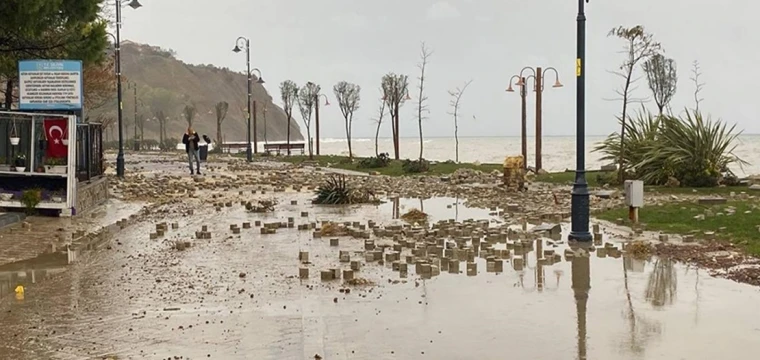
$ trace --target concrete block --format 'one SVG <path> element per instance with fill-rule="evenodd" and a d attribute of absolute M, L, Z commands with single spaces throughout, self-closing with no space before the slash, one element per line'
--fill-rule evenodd
<path fill-rule="evenodd" d="M 232 233 L 235 234 L 239 234 L 241 233 L 241 229 L 238 227 L 236 227 L 232 229 Z"/>
<path fill-rule="evenodd" d="M 402 262 L 398 262 L 398 271 L 406 273 L 407 271 L 408 273 L 408 264 Z"/>
<path fill-rule="evenodd" d="M 256 227 L 260 227 L 262 224 L 260 220 L 256 220 L 255 222 L 254 220 L 254 226 Z"/>
<path fill-rule="evenodd" d="M 158 238 L 158 234 L 156 233 L 150 233 L 149 236 L 150 240 L 154 240 Z"/>
<path fill-rule="evenodd" d="M 441 271 L 439 266 L 433 265 L 430 266 L 431 272 L 431 276 L 436 276 L 440 275 Z"/>
<path fill-rule="evenodd" d="M 308 217 L 309 215 L 309 213 L 307 212 L 301 212 L 300 215 L 302 217 Z"/>
<path fill-rule="evenodd" d="M 372 252 L 365 252 L 365 261 L 368 262 L 373 262 L 375 260 L 374 257 L 374 253 Z"/>
<path fill-rule="evenodd" d="M 329 241 L 330 246 L 339 246 L 339 239 L 337 238 L 331 238 Z"/>
<path fill-rule="evenodd" d="M 348 251 L 341 251 L 343 250 L 339 251 L 339 261 L 345 263 L 350 262 L 350 252 Z"/>
<path fill-rule="evenodd" d="M 460 264 L 459 260 L 453 259 L 451 259 L 448 263 L 449 269 L 449 273 L 455 274 L 459 274 L 460 270 Z"/>
<path fill-rule="evenodd" d="M 346 280 L 350 280 L 354 279 L 354 271 L 349 269 L 345 269 L 347 270 L 343 270 L 343 279 Z"/>
<path fill-rule="evenodd" d="M 512 264 L 515 271 L 522 271 L 524 267 L 524 259 L 521 257 L 517 257 L 517 256 L 512 259 Z"/>
<path fill-rule="evenodd" d="M 354 260 L 350 262 L 350 268 L 355 271 L 360 271 L 361 267 L 361 262 L 356 260 Z"/>
<path fill-rule="evenodd" d="M 300 267 L 302 268 L 299 268 L 299 278 L 302 279 L 308 279 L 309 277 L 309 268 L 304 267 Z"/>
<path fill-rule="evenodd" d="M 467 268 L 467 276 L 473 276 L 477 275 L 477 263 L 473 262 L 468 262 L 466 266 Z"/>
<path fill-rule="evenodd" d="M 249 222 L 243 222 L 242 225 L 243 229 L 250 229 L 251 227 L 251 223 Z"/>
<path fill-rule="evenodd" d="M 336 279 L 340 279 L 341 277 L 341 269 L 337 268 L 332 268 L 334 269 L 330 269 L 333 275 L 333 278 Z"/>
<path fill-rule="evenodd" d="M 300 262 L 304 263 L 308 263 L 309 261 L 309 252 L 305 251 L 300 251 L 299 254 L 298 258 Z"/>
<path fill-rule="evenodd" d="M 662 242 L 667 242 L 668 240 L 668 234 L 659 234 L 658 237 L 659 241 Z"/>
<path fill-rule="evenodd" d="M 320 272 L 320 276 L 322 281 L 330 281 L 335 279 L 333 271 L 329 270 L 323 270 Z"/>

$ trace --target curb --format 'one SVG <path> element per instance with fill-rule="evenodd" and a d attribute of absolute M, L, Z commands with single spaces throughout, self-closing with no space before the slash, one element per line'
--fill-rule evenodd
<path fill-rule="evenodd" d="M 0 228 L 3 228 L 10 225 L 23 221 L 26 217 L 26 215 L 22 213 L 3 213 L 5 214 L 0 214 Z"/>

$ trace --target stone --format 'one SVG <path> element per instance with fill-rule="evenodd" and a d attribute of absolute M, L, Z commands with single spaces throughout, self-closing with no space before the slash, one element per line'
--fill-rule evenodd
<path fill-rule="evenodd" d="M 760 184 L 753 184 L 748 187 L 748 190 L 760 190 Z"/>
<path fill-rule="evenodd" d="M 242 225 L 243 229 L 250 229 L 251 227 L 251 223 L 249 222 L 243 222 Z"/>
<path fill-rule="evenodd" d="M 300 262 L 305 263 L 309 263 L 309 252 L 305 251 L 300 251 L 299 254 L 298 258 Z"/>
<path fill-rule="evenodd" d="M 308 279 L 309 277 L 309 268 L 304 267 L 300 267 L 302 268 L 299 268 L 299 278 L 302 279 Z"/>
<path fill-rule="evenodd" d="M 454 274 L 459 274 L 460 271 L 459 266 L 460 268 L 460 264 L 459 260 L 458 260 L 453 259 L 448 262 L 449 269 L 449 273 Z"/>
<path fill-rule="evenodd" d="M 613 163 L 614 164 L 609 164 L 603 165 L 601 166 L 600 171 L 605 172 L 610 172 L 617 171 L 617 165 Z"/>
<path fill-rule="evenodd" d="M 329 270 L 333 271 L 332 272 L 334 280 L 335 279 L 340 279 L 341 277 L 341 269 L 337 268 L 334 268 Z"/>
<path fill-rule="evenodd" d="M 667 242 L 668 240 L 668 235 L 666 234 L 659 234 L 658 238 L 660 242 Z"/>
<path fill-rule="evenodd" d="M 232 233 L 235 234 L 239 234 L 241 233 L 241 229 L 238 227 L 236 227 L 232 229 Z"/>
<path fill-rule="evenodd" d="M 350 262 L 350 268 L 355 271 L 359 271 L 361 268 L 361 262 L 355 260 Z"/>
<path fill-rule="evenodd" d="M 339 261 L 345 263 L 350 262 L 350 255 L 349 251 L 341 251 L 343 250 L 339 251 Z"/>
<path fill-rule="evenodd" d="M 515 256 L 512 260 L 512 264 L 515 271 L 522 271 L 524 266 L 524 259 L 521 257 Z"/>
<path fill-rule="evenodd" d="M 339 239 L 337 238 L 331 238 L 329 241 L 330 246 L 339 246 Z"/>
<path fill-rule="evenodd" d="M 726 198 L 718 197 L 703 197 L 698 199 L 698 204 L 703 205 L 717 205 L 724 204 L 728 203 Z"/>

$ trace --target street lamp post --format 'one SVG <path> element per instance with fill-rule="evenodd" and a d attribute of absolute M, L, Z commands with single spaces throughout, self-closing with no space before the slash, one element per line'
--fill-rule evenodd
<path fill-rule="evenodd" d="M 118 108 L 117 112 L 118 126 L 118 138 L 119 148 L 117 156 L 116 167 L 117 177 L 123 178 L 125 170 L 123 135 L 122 93 L 121 74 L 120 40 L 121 14 L 121 10 L 122 0 L 116 0 L 116 32 L 115 41 L 116 63 L 117 89 L 117 96 Z M 142 6 L 137 0 L 131 0 L 128 5 L 134 9 L 136 9 Z"/>
<path fill-rule="evenodd" d="M 247 138 L 246 157 L 248 162 L 252 162 L 251 133 L 251 122 L 252 90 L 252 70 L 250 66 L 250 40 L 242 36 L 237 38 L 235 47 L 233 48 L 233 52 L 238 53 L 241 51 L 241 44 L 245 47 L 246 55 L 247 92 L 247 133 L 246 140 Z M 262 84 L 264 83 L 259 69 L 255 68 L 258 73 L 258 78 L 257 83 Z M 256 129 L 254 123 L 254 138 Z"/>
<path fill-rule="evenodd" d="M 315 101 L 315 110 L 316 132 L 316 155 L 320 156 L 320 114 L 319 110 L 320 106 L 319 101 L 322 96 L 325 100 L 325 107 L 330 105 L 328 98 L 325 94 L 317 94 L 317 97 Z"/>
<path fill-rule="evenodd" d="M 589 197 L 588 186 L 585 175 L 585 52 L 585 26 L 586 18 L 583 4 L 589 0 L 578 0 L 577 29 L 577 48 L 576 71 L 577 80 L 576 115 L 576 174 L 571 197 L 571 231 L 568 239 L 583 242 L 589 242 L 593 239 L 589 229 Z"/>
<path fill-rule="evenodd" d="M 510 80 L 510 84 L 507 90 L 509 92 L 513 92 L 512 85 L 512 79 L 519 78 L 515 86 L 520 86 L 522 102 L 522 146 L 523 156 L 527 168 L 527 129 L 526 100 L 527 94 L 526 87 L 526 81 L 530 79 L 534 79 L 534 90 L 536 98 L 535 139 L 535 171 L 542 169 L 542 97 L 545 81 L 544 73 L 552 70 L 555 74 L 555 82 L 552 87 L 557 88 L 564 86 L 560 83 L 557 70 L 552 67 L 548 67 L 544 72 L 540 66 L 535 68 L 527 67 L 521 71 L 520 75 L 513 76 Z M 522 76 L 524 70 L 530 70 L 534 73 L 526 77 Z"/>

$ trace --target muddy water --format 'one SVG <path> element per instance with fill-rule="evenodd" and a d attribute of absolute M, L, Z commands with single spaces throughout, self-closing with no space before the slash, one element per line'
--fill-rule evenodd
<path fill-rule="evenodd" d="M 466 208 L 452 199 L 401 200 L 377 206 L 320 208 L 305 204 L 309 194 L 286 193 L 274 214 L 249 214 L 238 206 L 188 217 L 168 217 L 165 221 L 179 223 L 181 229 L 168 232 L 166 240 L 148 240 L 155 223 L 145 222 L 126 229 L 114 240 L 111 249 L 94 253 L 83 262 L 27 286 L 23 300 L 7 294 L 0 305 L 0 359 L 82 359 L 114 355 L 121 359 L 165 359 L 170 357 L 232 359 L 313 359 L 316 353 L 327 359 L 501 359 L 513 357 L 535 359 L 678 359 L 751 358 L 760 348 L 756 340 L 760 326 L 756 308 L 760 295 L 756 288 L 718 279 L 672 263 L 604 257 L 593 251 L 588 257 L 546 265 L 538 264 L 534 250 L 525 255 L 526 269 L 517 272 L 506 262 L 503 273 L 486 273 L 485 260 L 478 259 L 478 276 L 445 273 L 424 281 L 410 271 L 409 279 L 402 279 L 386 265 L 368 264 L 356 275 L 378 283 L 376 287 L 352 287 L 349 294 L 342 293 L 339 282 L 320 282 L 319 270 L 347 266 L 338 262 L 338 250 L 349 250 L 353 260 L 362 260 L 363 241 L 340 237 L 340 247 L 330 247 L 328 238 L 312 239 L 310 233 L 280 228 L 275 235 L 260 235 L 258 228 L 243 229 L 240 236 L 231 234 L 230 223 L 286 221 L 293 216 L 297 224 L 324 220 L 393 222 L 394 214 L 421 207 L 435 219 L 489 219 L 488 210 Z M 298 250 L 310 251 L 310 280 L 298 280 Z M 205 224 L 213 234 L 212 240 L 194 240 L 191 236 Z M 171 250 L 173 240 L 190 240 L 194 246 L 184 251 Z M 542 248 L 562 252 L 566 244 L 551 245 L 542 239 Z M 36 271 L 55 269 L 55 263 Z M 310 212 L 307 218 L 300 217 L 301 210 Z"/>

